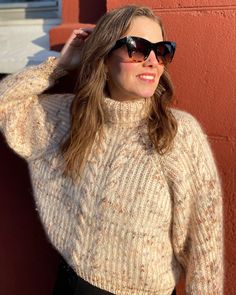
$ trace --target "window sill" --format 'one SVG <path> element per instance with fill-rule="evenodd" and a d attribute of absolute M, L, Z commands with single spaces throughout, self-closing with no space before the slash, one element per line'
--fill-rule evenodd
<path fill-rule="evenodd" d="M 23 4 L 25 5 L 21 7 L 16 7 L 13 5 L 14 3 L 9 7 L 4 7 L 4 4 L 0 5 L 0 20 L 9 20 L 25 19 L 50 18 L 58 18 L 60 13 L 60 9 L 56 6 L 43 6 L 33 5 L 34 3 Z"/>
<path fill-rule="evenodd" d="M 10 26 L 25 25 L 23 26 L 32 25 L 51 25 L 56 26 L 60 24 L 61 23 L 61 19 L 59 18 L 54 18 L 44 19 L 40 18 L 38 19 L 17 19 L 11 20 L 13 19 L 4 20 L 0 19 L 0 26 Z"/>

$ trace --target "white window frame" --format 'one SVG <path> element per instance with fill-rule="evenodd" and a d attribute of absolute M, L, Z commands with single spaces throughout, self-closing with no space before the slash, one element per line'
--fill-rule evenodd
<path fill-rule="evenodd" d="M 24 3 L 0 3 L 0 21 L 8 20 L 21 20 L 29 18 L 32 19 L 47 19 L 60 18 L 61 16 L 61 0 L 53 1 L 48 0 L 50 1 L 46 1 L 42 2 L 41 1 Z"/>

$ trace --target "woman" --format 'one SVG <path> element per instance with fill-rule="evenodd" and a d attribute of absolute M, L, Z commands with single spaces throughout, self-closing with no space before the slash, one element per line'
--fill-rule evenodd
<path fill-rule="evenodd" d="M 29 68 L 2 81 L 1 88 L 1 105 L 0 109 L 1 127 L 8 143 L 16 152 L 28 161 L 34 190 L 35 200 L 44 226 L 50 240 L 81 280 L 85 280 L 96 290 L 94 294 L 141 294 L 171 294 L 182 272 L 186 274 L 186 294 L 209 295 L 223 294 L 222 198 L 218 175 L 208 143 L 197 121 L 189 113 L 169 108 L 174 93 L 167 67 L 174 55 L 175 43 L 166 40 L 162 23 L 147 7 L 127 6 L 110 12 L 101 18 L 94 30 L 74 31 L 76 37 L 71 37 L 58 60 L 50 58 L 41 65 Z M 75 94 L 41 94 L 60 77 L 75 69 L 79 72 Z M 89 294 L 86 290 L 82 292 L 78 286 L 78 294 Z M 78 52 L 81 60 L 78 64 Z"/>

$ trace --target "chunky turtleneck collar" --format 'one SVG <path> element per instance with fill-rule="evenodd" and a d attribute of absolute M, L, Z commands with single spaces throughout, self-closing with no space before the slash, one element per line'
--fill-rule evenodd
<path fill-rule="evenodd" d="M 105 121 L 114 124 L 123 124 L 133 126 L 138 125 L 144 121 L 148 116 L 151 100 L 150 98 L 146 98 L 137 100 L 124 101 L 120 101 L 105 97 L 103 100 L 104 109 L 105 117 Z"/>

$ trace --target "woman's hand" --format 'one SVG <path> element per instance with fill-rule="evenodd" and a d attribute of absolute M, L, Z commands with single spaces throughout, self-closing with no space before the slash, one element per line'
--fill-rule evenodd
<path fill-rule="evenodd" d="M 76 69 L 79 64 L 80 58 L 80 52 L 83 46 L 85 41 L 89 35 L 93 32 L 93 28 L 84 28 L 82 29 L 75 29 L 70 36 L 63 48 L 60 56 L 58 59 L 58 65 L 64 69 L 68 71 L 72 71 L 72 70 Z"/>

